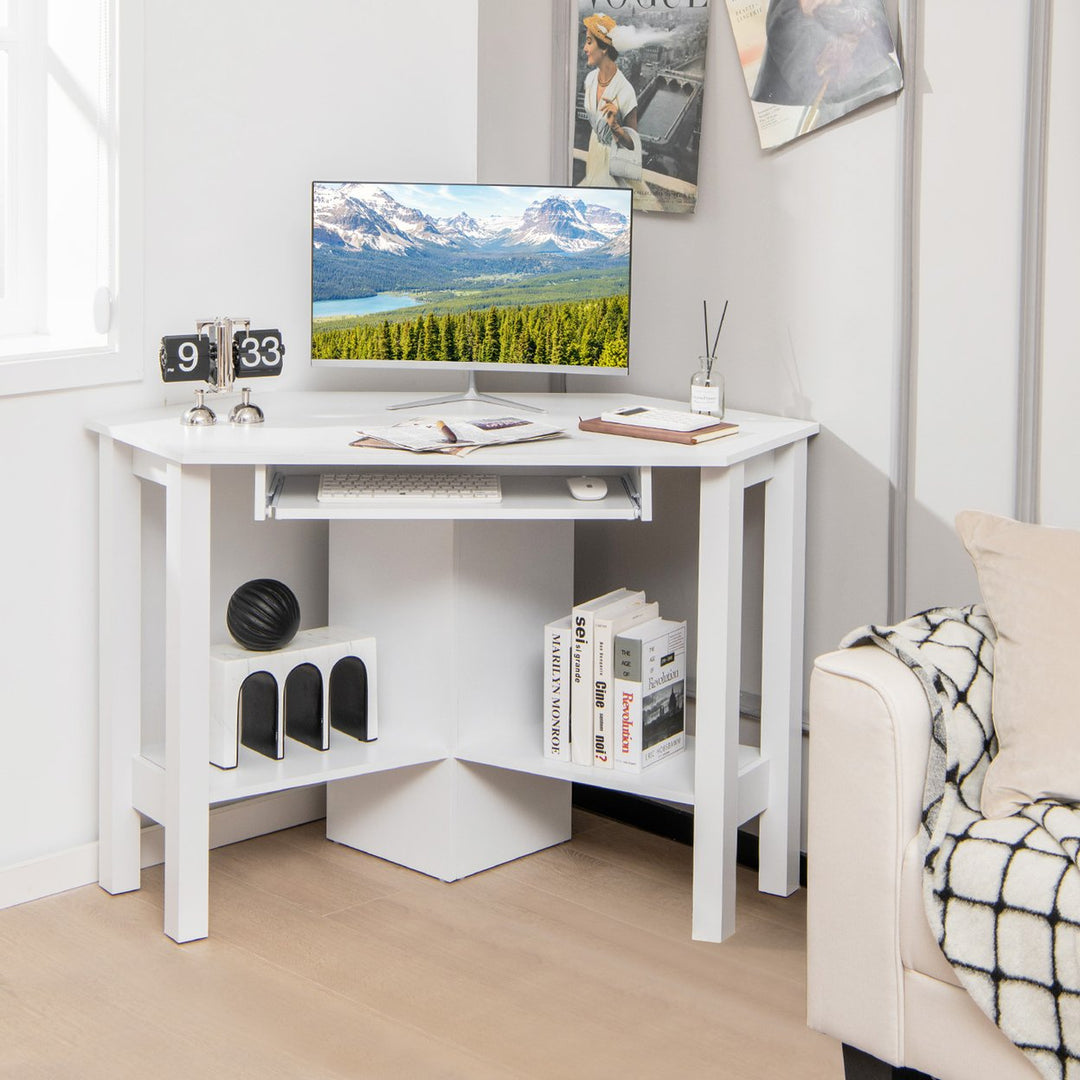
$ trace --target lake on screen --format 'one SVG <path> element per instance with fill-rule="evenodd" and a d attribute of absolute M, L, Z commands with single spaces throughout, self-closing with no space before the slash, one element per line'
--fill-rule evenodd
<path fill-rule="evenodd" d="M 315 318 L 338 316 L 373 314 L 420 305 L 421 301 L 404 294 L 379 293 L 373 296 L 352 299 L 321 301 L 315 301 L 312 305 L 312 313 Z"/>

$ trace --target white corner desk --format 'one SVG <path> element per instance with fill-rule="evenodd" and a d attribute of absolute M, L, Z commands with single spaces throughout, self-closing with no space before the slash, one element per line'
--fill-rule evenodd
<path fill-rule="evenodd" d="M 448 882 L 569 839 L 572 780 L 694 807 L 693 938 L 719 942 L 734 931 L 736 827 L 760 814 L 759 889 L 784 896 L 798 888 L 807 439 L 819 429 L 814 422 L 735 412 L 740 434 L 697 446 L 579 432 L 576 419 L 633 402 L 682 409 L 682 403 L 622 395 L 517 395 L 566 429 L 566 437 L 533 444 L 485 448 L 460 458 L 349 447 L 360 423 L 391 423 L 385 408 L 402 393 L 262 393 L 266 422 L 257 426 L 184 427 L 177 407 L 93 423 L 100 445 L 100 884 L 113 894 L 140 886 L 140 812 L 163 825 L 165 837 L 164 932 L 179 943 L 208 936 L 209 811 L 213 805 L 290 788 L 327 783 L 327 836 Z M 572 607 L 574 520 L 649 520 L 654 467 L 700 470 L 698 610 L 684 613 L 697 627 L 696 734 L 685 753 L 637 775 L 552 762 L 541 755 L 542 626 Z M 254 516 L 270 531 L 284 518 L 328 518 L 328 617 L 377 638 L 379 738 L 370 744 L 344 739 L 323 753 L 288 739 L 285 759 L 275 761 L 241 747 L 237 769 L 223 770 L 207 764 L 210 643 L 228 639 L 224 627 L 210 626 L 211 484 L 216 467 L 249 467 Z M 494 506 L 327 509 L 314 500 L 312 476 L 334 467 L 480 469 L 503 474 L 504 500 Z M 164 488 L 164 747 L 145 747 L 140 734 L 142 485 Z M 744 490 L 765 484 L 764 579 L 760 748 L 739 746 Z M 565 476 L 587 473 L 608 476 L 610 491 L 603 501 L 574 501 L 565 488 Z M 466 403 L 443 408 L 449 415 L 507 414 L 513 409 Z"/>

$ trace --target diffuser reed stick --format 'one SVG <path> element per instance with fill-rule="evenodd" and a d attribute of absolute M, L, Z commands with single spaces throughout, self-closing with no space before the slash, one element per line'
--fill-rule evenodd
<path fill-rule="evenodd" d="M 710 350 L 709 343 L 709 335 L 707 305 L 707 300 L 703 300 L 706 355 L 707 360 L 706 377 L 711 379 L 711 369 L 716 357 L 716 353 L 720 336 L 728 307 L 728 300 L 725 300 L 720 322 Z"/>

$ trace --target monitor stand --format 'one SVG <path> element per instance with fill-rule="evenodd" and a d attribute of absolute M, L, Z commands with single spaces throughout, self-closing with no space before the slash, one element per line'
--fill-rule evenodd
<path fill-rule="evenodd" d="M 467 388 L 461 393 L 392 404 L 385 407 L 389 410 L 424 407 L 457 402 L 482 402 L 542 413 L 546 411 L 542 408 L 495 396 L 479 393 L 476 386 L 475 371 L 470 369 Z"/>

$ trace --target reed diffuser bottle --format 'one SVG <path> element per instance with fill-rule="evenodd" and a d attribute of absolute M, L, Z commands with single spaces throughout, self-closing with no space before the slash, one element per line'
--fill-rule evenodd
<path fill-rule="evenodd" d="M 724 380 L 716 363 L 716 354 L 720 336 L 729 303 L 725 301 L 719 325 L 710 347 L 710 340 L 707 301 L 703 301 L 704 323 L 706 354 L 699 357 L 699 368 L 692 376 L 690 386 L 690 412 L 713 416 L 718 419 L 723 419 L 725 411 L 725 397 Z"/>
<path fill-rule="evenodd" d="M 700 356 L 699 367 L 690 380 L 690 412 L 710 415 L 719 419 L 723 419 L 725 407 L 724 381 L 713 356 Z"/>

